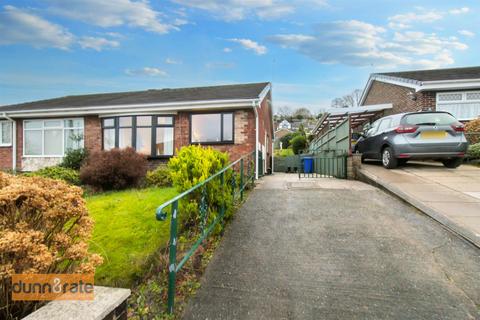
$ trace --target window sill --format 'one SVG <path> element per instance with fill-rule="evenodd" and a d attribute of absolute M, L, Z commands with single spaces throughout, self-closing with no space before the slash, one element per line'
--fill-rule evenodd
<path fill-rule="evenodd" d="M 7 148 L 12 147 L 12 144 L 0 144 L 0 148 Z"/>
<path fill-rule="evenodd" d="M 148 155 L 147 160 L 156 160 L 169 159 L 174 156 L 172 155 L 167 155 L 165 156 L 149 156 Z"/>
<path fill-rule="evenodd" d="M 55 155 L 22 155 L 23 158 L 62 158 L 65 156 Z"/>
<path fill-rule="evenodd" d="M 189 144 L 194 145 L 231 145 L 235 144 L 234 141 L 225 141 L 223 142 L 192 142 Z"/>

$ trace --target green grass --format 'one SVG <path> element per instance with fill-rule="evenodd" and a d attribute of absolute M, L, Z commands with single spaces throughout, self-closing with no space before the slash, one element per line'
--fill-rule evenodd
<path fill-rule="evenodd" d="M 100 285 L 111 285 L 128 287 L 137 279 L 141 277 L 143 272 L 149 267 L 148 263 L 152 255 L 167 244 L 169 231 L 169 221 L 162 222 L 155 220 L 155 209 L 161 204 L 177 195 L 175 188 L 149 188 L 105 193 L 86 197 L 88 210 L 95 221 L 94 233 L 90 244 L 90 251 L 100 254 L 104 259 L 104 263 L 96 269 L 95 282 Z"/>

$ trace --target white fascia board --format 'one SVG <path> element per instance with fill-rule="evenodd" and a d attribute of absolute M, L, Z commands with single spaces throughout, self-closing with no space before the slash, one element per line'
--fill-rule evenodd
<path fill-rule="evenodd" d="M 423 82 L 419 90 L 416 91 L 439 90 L 448 90 L 471 89 L 476 89 L 480 88 L 480 79 L 459 79 L 461 80 L 438 81 L 427 81 Z"/>
<path fill-rule="evenodd" d="M 12 117 L 21 118 L 25 118 L 41 116 L 60 116 L 83 115 L 100 115 L 116 113 L 128 113 L 132 114 L 153 112 L 154 113 L 169 113 L 186 110 L 226 109 L 248 108 L 252 106 L 252 103 L 259 101 L 256 99 L 240 99 L 236 100 L 201 101 L 161 104 L 141 104 L 123 105 L 101 106 L 84 107 L 72 109 L 72 108 L 43 109 L 19 111 L 11 111 L 3 112 Z"/>
<path fill-rule="evenodd" d="M 269 84 L 265 86 L 265 87 L 261 92 L 258 97 L 260 102 L 261 103 L 264 99 L 271 89 L 271 83 L 269 83 Z"/>

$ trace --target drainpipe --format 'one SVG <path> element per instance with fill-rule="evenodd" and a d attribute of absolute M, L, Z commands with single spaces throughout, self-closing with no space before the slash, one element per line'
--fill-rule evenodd
<path fill-rule="evenodd" d="M 274 153 L 274 140 L 276 139 L 273 139 L 272 142 L 272 151 L 271 158 L 272 156 L 271 171 L 272 176 L 274 173 L 274 162 L 275 158 Z"/>
<path fill-rule="evenodd" d="M 252 102 L 252 106 L 254 111 L 255 117 L 255 178 L 257 181 L 259 176 L 258 167 L 258 144 L 259 132 L 258 134 L 259 127 L 259 123 L 257 107 L 258 107 L 259 103 L 257 100 L 256 102 Z"/>
<path fill-rule="evenodd" d="M 4 112 L 2 116 L 6 119 L 12 122 L 12 165 L 12 169 L 15 174 L 16 170 L 16 163 L 17 159 L 16 152 L 17 147 L 16 142 L 17 144 L 16 133 L 16 121 L 11 118 Z"/>

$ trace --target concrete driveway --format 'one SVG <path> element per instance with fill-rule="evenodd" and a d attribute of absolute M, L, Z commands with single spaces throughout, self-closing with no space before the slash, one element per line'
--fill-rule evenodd
<path fill-rule="evenodd" d="M 394 170 L 385 170 L 379 162 L 370 162 L 362 165 L 361 172 L 365 178 L 370 180 L 387 189 L 413 205 L 451 229 L 465 237 L 480 247 L 480 168 L 469 165 L 463 165 L 456 169 L 448 169 L 437 163 L 421 162 L 413 162 Z"/>
<path fill-rule="evenodd" d="M 305 179 L 301 181 L 294 175 L 275 174 L 264 178 L 237 214 L 207 270 L 197 295 L 189 302 L 184 315 L 184 319 L 480 319 L 480 253 L 479 249 L 443 228 L 436 222 L 404 203 L 380 190 L 357 181 L 325 179 Z"/>

